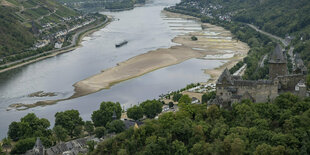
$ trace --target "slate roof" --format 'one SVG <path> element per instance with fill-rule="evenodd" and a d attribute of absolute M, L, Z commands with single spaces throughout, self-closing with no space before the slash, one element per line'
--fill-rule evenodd
<path fill-rule="evenodd" d="M 283 51 L 281 46 L 278 44 L 275 49 L 271 55 L 269 62 L 270 63 L 287 63 L 286 58 Z"/>
<path fill-rule="evenodd" d="M 34 147 L 35 148 L 44 148 L 44 147 L 39 137 L 37 137 Z"/>
<path fill-rule="evenodd" d="M 85 147 L 87 143 L 87 141 L 91 138 L 81 138 L 79 139 L 73 140 L 68 142 L 62 143 L 59 144 L 50 148 L 46 149 L 46 153 L 49 155 L 54 155 L 63 154 L 64 152 L 69 153 L 67 152 L 71 152 L 71 154 L 76 155 L 79 153 L 83 153 L 87 152 L 87 149 Z"/>
<path fill-rule="evenodd" d="M 233 84 L 233 79 L 228 69 L 226 68 L 223 72 L 218 79 L 217 84 L 223 84 L 227 82 L 227 83 L 232 84 Z"/>
<path fill-rule="evenodd" d="M 136 121 L 124 119 L 126 120 L 123 121 L 125 125 L 126 130 L 127 129 L 131 127 L 131 126 L 135 126 L 135 124 L 136 122 L 138 126 L 142 125 L 144 123 L 141 121 Z"/>

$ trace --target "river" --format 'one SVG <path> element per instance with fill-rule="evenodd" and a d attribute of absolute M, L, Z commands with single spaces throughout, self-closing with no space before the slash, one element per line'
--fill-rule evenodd
<path fill-rule="evenodd" d="M 101 101 L 109 101 L 120 102 L 123 107 L 127 108 L 133 105 L 140 103 L 145 100 L 157 98 L 162 94 L 173 90 L 177 90 L 184 87 L 188 84 L 198 82 L 204 82 L 209 79 L 209 75 L 204 74 L 203 69 L 211 69 L 220 66 L 225 61 L 214 60 L 192 59 L 179 64 L 163 68 L 149 73 L 139 77 L 122 82 L 113 86 L 109 89 L 75 99 L 64 101 L 54 105 L 42 107 L 38 107 L 22 111 L 13 110 L 7 111 L 8 105 L 16 103 L 22 103 L 29 104 L 37 101 L 64 98 L 70 97 L 74 92 L 73 84 L 88 77 L 98 73 L 102 70 L 115 66 L 118 63 L 143 53 L 160 48 L 169 48 L 175 44 L 170 40 L 177 36 L 187 32 L 201 30 L 200 23 L 193 20 L 186 20 L 178 18 L 166 18 L 160 11 L 165 7 L 173 5 L 180 0 L 156 0 L 148 2 L 144 7 L 138 7 L 132 10 L 111 13 L 111 12 L 104 13 L 112 16 L 117 19 L 104 28 L 83 39 L 82 46 L 69 53 L 66 53 L 0 74 L 0 138 L 5 137 L 7 133 L 9 124 L 13 121 L 17 121 L 28 113 L 34 113 L 39 117 L 48 118 L 53 125 L 55 112 L 73 109 L 79 110 L 81 115 L 84 120 L 89 120 L 93 111 L 98 109 Z M 39 91 L 50 92 L 54 92 L 58 95 L 54 97 L 29 97 L 27 95 Z M 123 40 L 129 40 L 128 44 L 119 48 L 115 48 L 115 44 Z"/>

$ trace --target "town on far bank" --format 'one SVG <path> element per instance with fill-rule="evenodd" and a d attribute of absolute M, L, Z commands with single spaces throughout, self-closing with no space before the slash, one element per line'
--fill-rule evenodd
<path fill-rule="evenodd" d="M 0 4 L 3 5 L 1 12 L 4 21 L 12 19 L 13 16 L 17 23 L 7 27 L 5 27 L 8 35 L 5 43 L 1 43 L 0 54 L 0 69 L 3 69 L 19 63 L 27 61 L 29 59 L 33 59 L 40 56 L 61 50 L 65 47 L 73 47 L 80 34 L 97 27 L 106 21 L 107 17 L 98 13 L 87 13 L 71 9 L 56 2 L 50 1 L 26 0 L 28 1 L 8 0 Z M 15 41 L 15 43 L 12 42 L 13 38 L 10 38 L 9 34 L 15 34 L 19 36 Z M 12 46 L 16 44 L 19 46 Z"/>

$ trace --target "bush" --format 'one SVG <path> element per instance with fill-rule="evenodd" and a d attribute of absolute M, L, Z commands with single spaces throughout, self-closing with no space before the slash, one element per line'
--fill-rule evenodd
<path fill-rule="evenodd" d="M 95 132 L 95 134 L 97 138 L 101 138 L 105 135 L 106 131 L 106 128 L 104 127 L 96 127 Z"/>
<path fill-rule="evenodd" d="M 108 132 L 111 133 L 116 132 L 114 133 L 119 133 L 125 130 L 125 125 L 123 121 L 119 120 L 115 120 L 113 121 L 109 123 L 108 122 L 107 129 L 108 127 Z"/>
<path fill-rule="evenodd" d="M 139 106 L 136 105 L 134 106 L 133 107 L 128 109 L 127 112 L 127 114 L 128 118 L 135 119 L 133 120 L 138 120 L 142 118 L 143 118 L 143 108 Z"/>
<path fill-rule="evenodd" d="M 195 36 L 192 36 L 191 39 L 193 41 L 197 41 L 199 39 Z"/>

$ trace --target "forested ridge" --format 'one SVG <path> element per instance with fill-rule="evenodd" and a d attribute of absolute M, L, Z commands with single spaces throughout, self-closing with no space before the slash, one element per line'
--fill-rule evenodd
<path fill-rule="evenodd" d="M 176 6 L 181 6 L 187 3 L 197 2 L 200 7 L 207 8 L 211 5 L 216 6 L 220 6 L 211 10 L 212 15 L 215 16 L 223 15 L 229 13 L 232 17 L 233 20 L 249 23 L 252 23 L 258 26 L 264 30 L 273 34 L 283 37 L 287 34 L 290 34 L 298 31 L 299 32 L 310 33 L 309 23 L 310 25 L 310 17 L 308 16 L 310 13 L 310 1 L 306 0 L 290 1 L 292 0 L 207 0 L 209 1 L 201 0 L 182 0 L 182 2 Z M 197 11 L 197 7 L 189 6 L 187 7 L 193 11 L 193 12 Z M 307 35 L 310 37 L 308 33 L 303 35 Z"/>
<path fill-rule="evenodd" d="M 303 60 L 306 67 L 310 69 L 310 57 L 309 53 L 310 49 L 310 23 L 308 14 L 310 5 L 310 1 L 304 0 L 294 2 L 287 0 L 262 0 L 258 1 L 252 0 L 210 0 L 206 1 L 200 0 L 182 0 L 181 2 L 172 7 L 166 8 L 166 10 L 189 15 L 201 18 L 201 21 L 221 26 L 229 30 L 234 34 L 235 38 L 248 44 L 251 48 L 247 57 L 241 62 L 231 69 L 231 72 L 238 70 L 243 64 L 247 64 L 247 68 L 243 78 L 255 80 L 267 78 L 269 73 L 268 64 L 261 68 L 258 64 L 263 63 L 267 64 L 268 57 L 265 62 L 261 62 L 265 56 L 270 54 L 277 41 L 273 40 L 251 28 L 246 24 L 252 24 L 265 31 L 283 38 L 286 36 L 290 36 L 291 41 L 288 47 L 286 47 L 286 52 L 290 47 L 294 47 L 294 54 L 299 54 Z M 292 62 L 288 60 L 288 68 L 291 73 L 292 70 Z"/>
<path fill-rule="evenodd" d="M 183 155 L 190 154 L 200 155 L 217 154 L 310 154 L 310 102 L 309 98 L 304 100 L 290 94 L 283 94 L 276 98 L 274 102 L 270 103 L 252 103 L 249 101 L 233 104 L 232 109 L 229 110 L 221 108 L 215 105 L 209 107 L 205 104 L 200 105 L 180 104 L 180 111 L 175 113 L 171 112 L 163 114 L 156 120 L 147 120 L 144 125 L 137 128 L 131 128 L 119 134 L 115 137 L 104 141 L 103 143 L 99 144 L 97 148 L 92 154 L 158 154 L 156 155 L 175 154 Z"/>
<path fill-rule="evenodd" d="M 145 0 L 114 0 L 110 1 L 102 0 L 56 0 L 72 8 L 86 12 L 95 12 L 105 10 L 122 10 L 131 9 L 133 8 L 135 4 L 144 4 L 145 2 Z"/>

